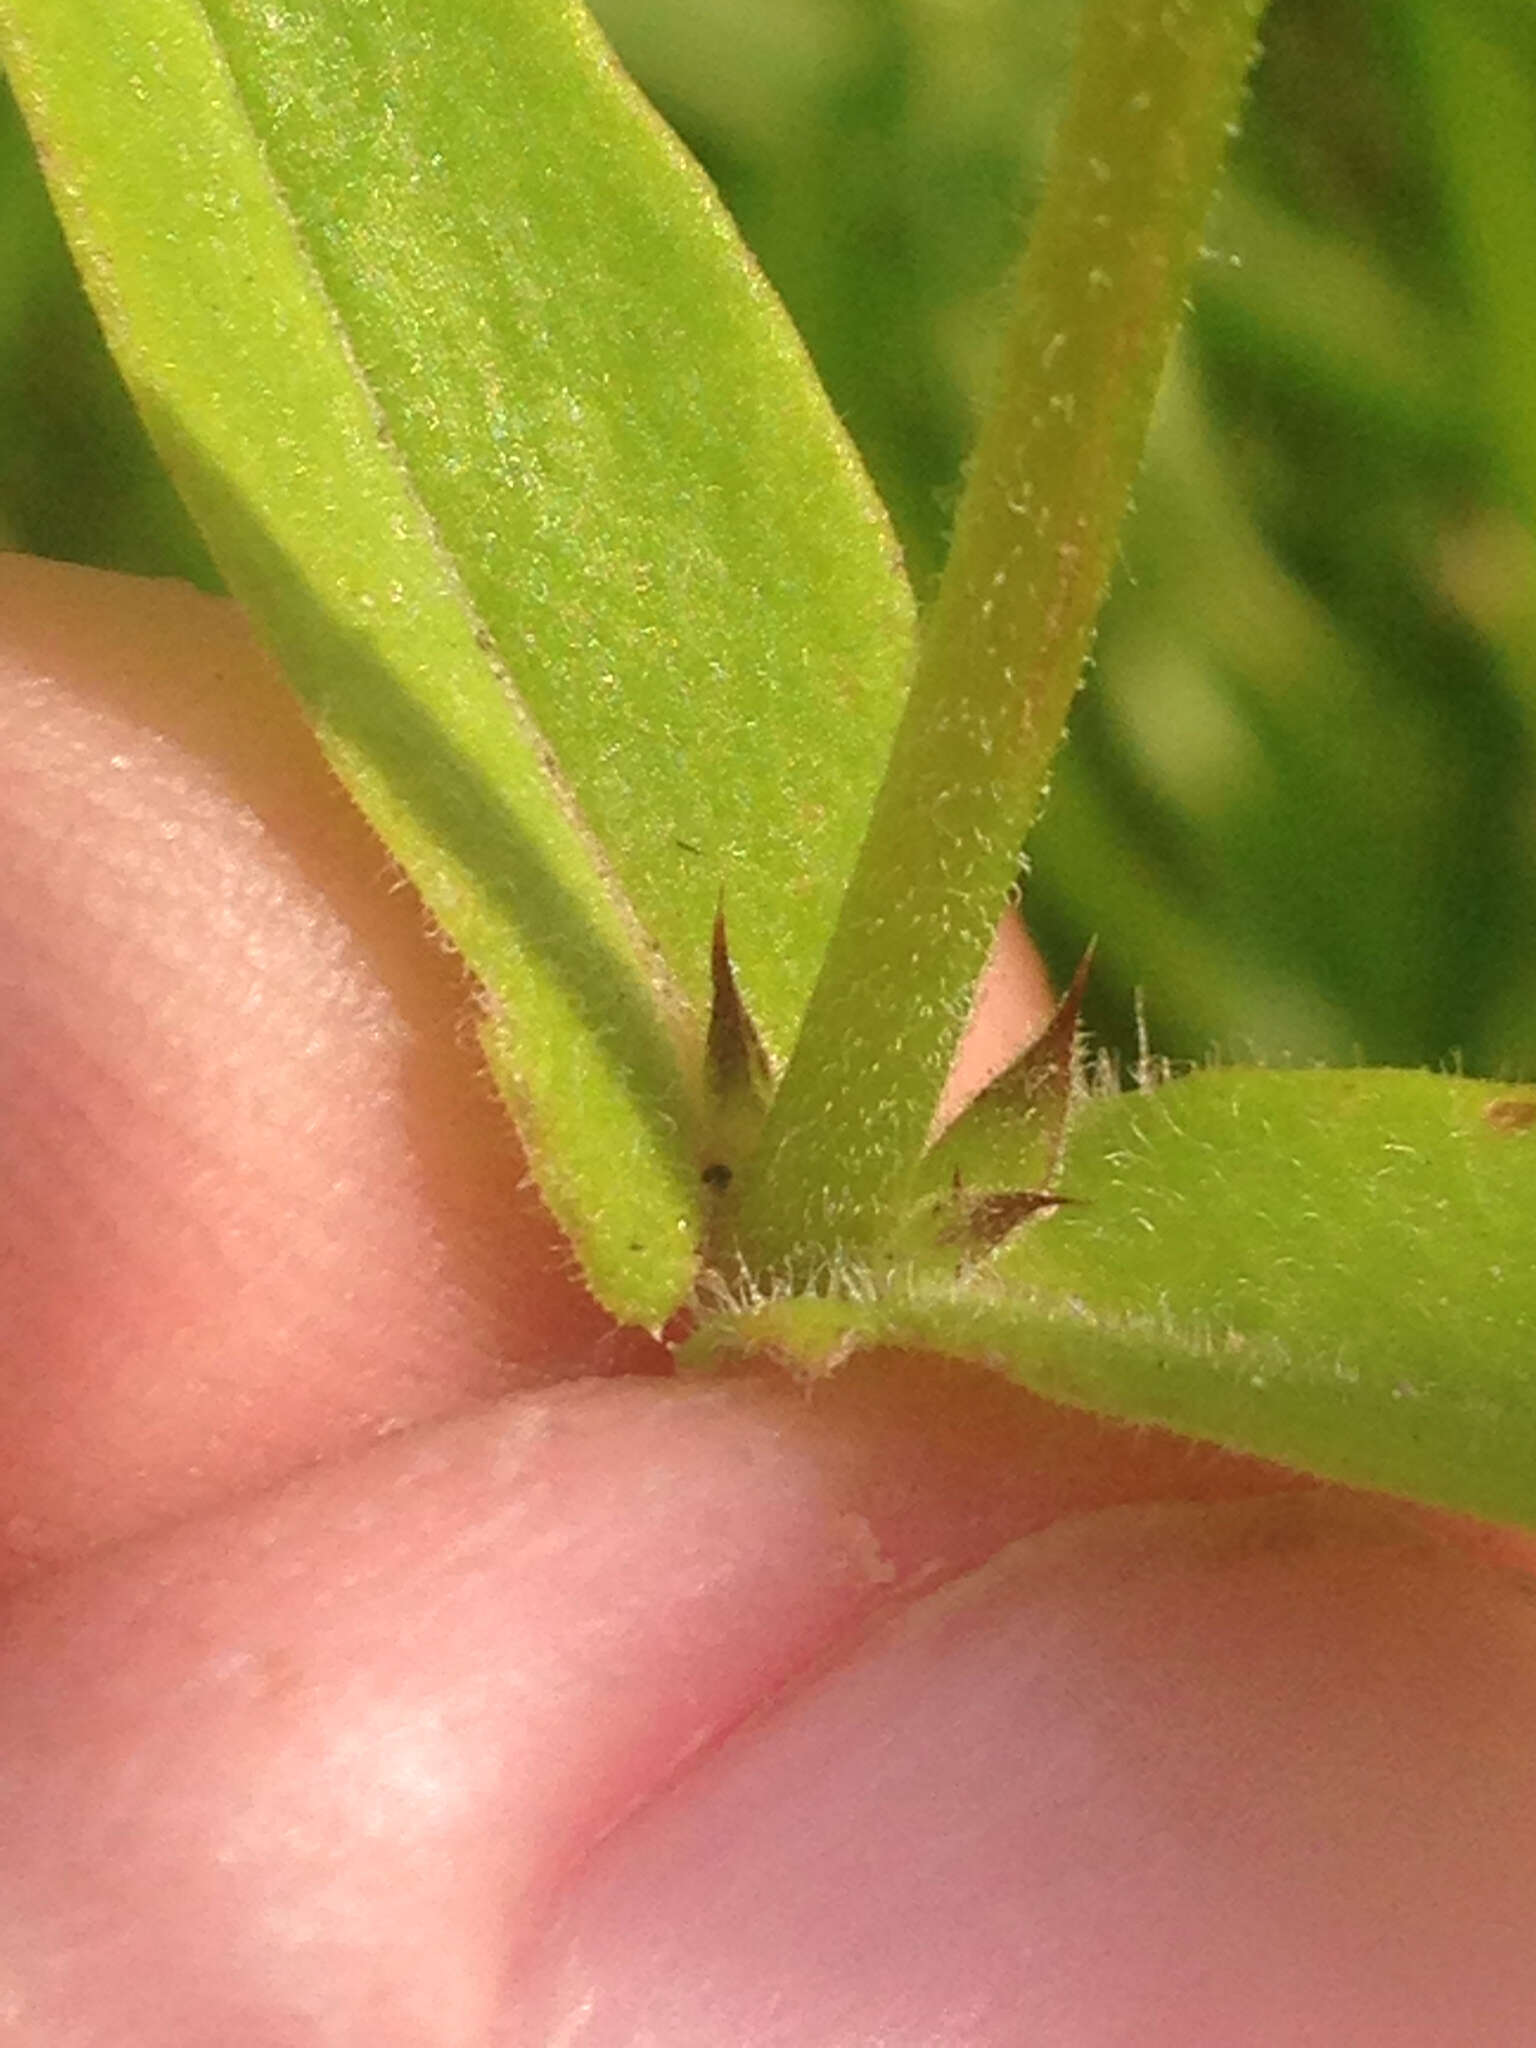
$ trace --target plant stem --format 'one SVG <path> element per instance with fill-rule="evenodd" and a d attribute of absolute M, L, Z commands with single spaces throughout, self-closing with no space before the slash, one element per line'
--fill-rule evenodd
<path fill-rule="evenodd" d="M 757 1278 L 821 1285 L 837 1267 L 875 1258 L 923 1150 L 945 1075 L 1085 660 L 1152 407 L 1250 61 L 1263 0 L 1090 0 L 1052 173 L 1023 266 L 997 403 L 985 423 L 886 777 L 791 1061 L 742 1192 L 739 1254 Z"/>

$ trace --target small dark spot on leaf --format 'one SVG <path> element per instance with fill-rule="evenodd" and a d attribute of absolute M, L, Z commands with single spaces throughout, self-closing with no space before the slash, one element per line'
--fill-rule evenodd
<path fill-rule="evenodd" d="M 1536 1099 L 1502 1098 L 1488 1103 L 1483 1112 L 1485 1122 L 1495 1131 L 1509 1133 L 1524 1131 L 1536 1128 Z"/>
<path fill-rule="evenodd" d="M 701 1179 L 705 1185 L 722 1192 L 730 1185 L 733 1177 L 732 1170 L 729 1165 L 722 1163 L 712 1163 L 703 1169 Z"/>
<path fill-rule="evenodd" d="M 702 854 L 702 848 L 693 842 L 680 836 L 674 835 L 674 844 L 681 850 L 693 855 L 698 855 Z"/>

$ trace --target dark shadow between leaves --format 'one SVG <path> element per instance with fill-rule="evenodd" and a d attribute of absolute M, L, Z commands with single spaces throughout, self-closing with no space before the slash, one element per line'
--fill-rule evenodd
<path fill-rule="evenodd" d="M 337 736 L 365 751 L 371 764 L 451 857 L 475 874 L 487 897 L 510 925 L 539 934 L 541 961 L 587 1029 L 627 1077 L 631 1094 L 664 1155 L 684 1159 L 693 1116 L 678 1053 L 661 1002 L 634 959 L 615 951 L 488 776 L 401 687 L 398 678 L 359 634 L 342 622 L 219 469 L 167 413 L 148 422 L 191 506 L 216 543 L 237 594 L 281 593 L 281 603 L 253 622 L 280 662 L 316 674 L 349 675 L 350 687 L 325 691 L 323 716 Z M 267 627 L 273 615 L 281 619 L 280 631 Z"/>

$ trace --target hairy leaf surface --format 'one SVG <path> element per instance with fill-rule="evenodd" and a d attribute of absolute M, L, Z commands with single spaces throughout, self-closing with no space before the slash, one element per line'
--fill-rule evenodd
<path fill-rule="evenodd" d="M 845 1298 L 770 1302 L 732 1311 L 701 1328 L 694 1356 L 740 1342 L 769 1345 L 816 1371 L 857 1343 L 925 1347 L 983 1360 L 1045 1394 L 1139 1422 L 1160 1423 L 1327 1476 L 1536 1527 L 1536 1264 L 1530 1245 L 1536 1206 L 1536 1090 L 1397 1070 L 1282 1072 L 1232 1070 L 1199 1073 L 1148 1094 L 1130 1093 L 1087 1103 L 1074 1123 L 1059 1184 L 1069 1201 L 1025 1224 L 985 1268 L 850 1278 Z"/>
<path fill-rule="evenodd" d="M 134 394 L 221 567 L 303 694 L 333 761 L 491 995 L 490 1050 L 542 1183 L 609 1305 L 654 1322 L 686 1291 L 699 1225 L 697 1120 L 711 920 L 724 883 L 742 987 L 771 1046 L 791 1043 L 882 762 L 907 661 L 910 605 L 885 522 L 784 318 L 699 174 L 626 81 L 584 15 L 565 0 L 64 0 L 3 0 L 4 49 L 79 262 Z"/>

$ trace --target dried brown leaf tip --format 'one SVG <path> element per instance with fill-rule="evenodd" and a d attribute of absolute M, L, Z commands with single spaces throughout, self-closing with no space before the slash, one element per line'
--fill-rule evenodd
<path fill-rule="evenodd" d="M 1048 1190 L 989 1191 L 971 1194 L 957 1188 L 950 1210 L 936 1236 L 937 1244 L 956 1247 L 972 1258 L 979 1258 L 999 1247 L 1020 1224 L 1038 1215 L 1053 1212 L 1073 1198 Z"/>
<path fill-rule="evenodd" d="M 756 1146 L 772 1095 L 773 1077 L 768 1055 L 741 993 L 731 959 L 723 908 L 716 912 L 711 949 L 712 1001 L 705 1042 L 700 1177 L 709 1198 L 703 1253 L 710 1263 L 726 1263 L 731 1253 L 736 1177 Z"/>
<path fill-rule="evenodd" d="M 1508 1097 L 1490 1101 L 1484 1106 L 1483 1115 L 1485 1123 L 1495 1131 L 1503 1133 L 1526 1132 L 1536 1127 L 1536 1098 Z"/>
<path fill-rule="evenodd" d="M 1012 1063 L 980 1092 L 936 1143 L 924 1161 L 928 1193 L 914 1208 L 898 1238 L 917 1255 L 959 1256 L 964 1264 L 983 1260 L 1022 1225 L 1071 1203 L 1072 1197 L 1057 1191 L 1079 1079 L 1078 1026 L 1092 958 L 1089 947 L 1046 1027 Z"/>
<path fill-rule="evenodd" d="M 730 954 L 723 905 L 716 912 L 712 934 L 711 961 L 712 1000 L 705 1045 L 705 1076 L 707 1092 L 713 1103 L 734 1105 L 744 1098 L 766 1106 L 772 1087 L 771 1067 L 761 1038 L 741 996 Z"/>
<path fill-rule="evenodd" d="M 1060 1165 L 1077 1074 L 1077 1044 L 1081 1010 L 1096 947 L 1092 942 L 1083 953 L 1069 985 L 1046 1026 L 1015 1060 L 979 1093 L 971 1107 L 984 1115 L 1002 1109 L 1027 1117 L 1041 1126 L 1052 1173 Z"/>

